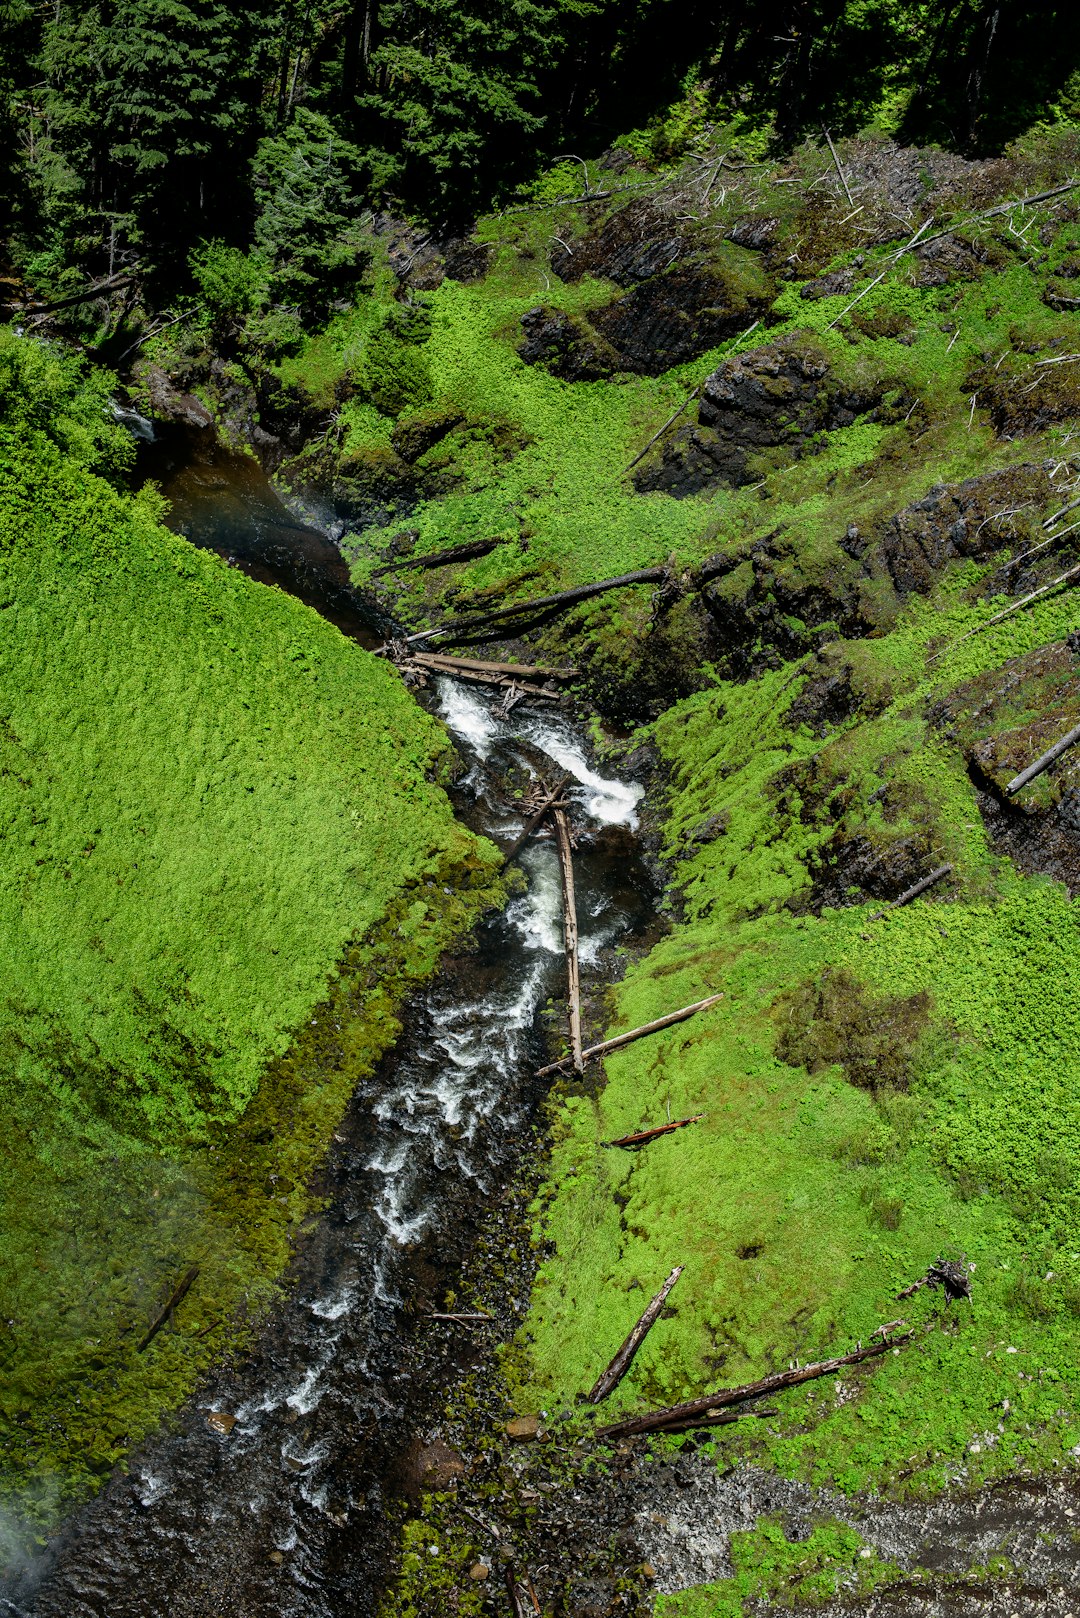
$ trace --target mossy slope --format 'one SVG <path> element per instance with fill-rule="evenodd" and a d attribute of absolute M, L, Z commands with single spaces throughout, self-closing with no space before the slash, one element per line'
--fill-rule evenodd
<path fill-rule="evenodd" d="M 162 528 L 153 497 L 131 500 L 90 468 L 123 462 L 122 439 L 103 426 L 101 390 L 35 343 L 5 338 L 0 457 L 0 629 L 3 660 L 0 783 L 4 871 L 0 909 L 0 1049 L 3 1053 L 0 1254 L 3 1485 L 41 1518 L 85 1490 L 186 1388 L 235 1328 L 237 1306 L 263 1304 L 307 1205 L 305 1183 L 356 1080 L 395 1034 L 394 1006 L 489 897 L 494 851 L 458 827 L 432 774 L 446 746 L 443 732 L 408 697 L 393 672 L 292 599 L 251 582 Z M 138 1338 L 189 1264 L 201 1272 L 182 1309 L 183 1327 L 137 1355 Z"/>

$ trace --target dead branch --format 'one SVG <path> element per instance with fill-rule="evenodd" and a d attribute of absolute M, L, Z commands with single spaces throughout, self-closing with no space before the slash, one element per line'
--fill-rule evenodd
<path fill-rule="evenodd" d="M 660 1031 L 689 1018 L 700 1011 L 710 1008 L 724 998 L 724 993 L 720 992 L 639 1027 L 600 1043 L 582 1052 L 583 1062 L 607 1054 L 652 1033 Z M 556 1072 L 564 1071 L 571 1061 L 568 1057 L 537 1070 L 536 1077 L 544 1077 Z"/>
<path fill-rule="evenodd" d="M 569 681 L 578 677 L 579 671 L 575 669 L 559 669 L 544 665 L 529 665 L 513 663 L 502 663 L 463 658 L 439 653 L 414 653 L 415 660 L 433 668 L 444 668 L 449 672 L 472 670 L 478 672 L 504 675 L 514 677 Z"/>
<path fill-rule="evenodd" d="M 828 128 L 823 126 L 823 132 L 850 207 L 854 207 L 854 201 L 837 153 L 831 138 Z"/>
<path fill-rule="evenodd" d="M 503 861 L 504 867 L 514 859 L 526 841 L 531 837 L 558 799 L 569 781 L 570 777 L 564 774 L 553 789 L 547 792 L 543 802 L 528 820 L 520 833 L 504 856 Z"/>
<path fill-rule="evenodd" d="M 183 1299 L 200 1272 L 198 1266 L 191 1266 L 183 1275 L 170 1294 L 165 1304 L 153 1320 L 137 1347 L 136 1352 L 140 1353 L 145 1350 L 168 1321 L 179 1304 Z"/>
<path fill-rule="evenodd" d="M 953 868 L 951 864 L 945 864 L 918 881 L 883 908 L 872 914 L 867 920 L 874 921 L 881 918 L 891 910 L 905 905 L 925 891 L 943 877 L 951 872 Z"/>
<path fill-rule="evenodd" d="M 898 1300 L 911 1296 L 924 1287 L 944 1289 L 948 1302 L 971 1298 L 970 1274 L 972 1267 L 963 1256 L 958 1262 L 939 1258 L 932 1264 L 926 1274 L 897 1294 Z"/>
<path fill-rule="evenodd" d="M 654 1139 L 681 1129 L 702 1119 L 705 1114 L 699 1114 L 669 1122 L 663 1125 L 626 1135 L 601 1144 L 607 1147 L 634 1148 L 650 1142 Z"/>
<path fill-rule="evenodd" d="M 958 638 L 938 653 L 933 654 L 928 661 L 932 662 L 943 656 L 968 639 L 980 633 L 1059 587 L 1070 582 L 1080 574 L 1080 565 L 1076 565 L 1044 586 L 1032 592 Z"/>
<path fill-rule="evenodd" d="M 883 1354 L 898 1343 L 910 1341 L 914 1333 L 908 1332 L 901 1338 L 884 1337 L 881 1342 L 857 1349 L 846 1355 L 781 1372 L 735 1388 L 722 1390 L 698 1399 L 626 1419 L 599 1430 L 595 1436 L 614 1438 L 642 1432 L 684 1431 L 687 1425 L 746 1401 L 833 1374 L 843 1368 Z"/>
<path fill-rule="evenodd" d="M 1076 726 L 1062 737 L 1029 766 L 1010 781 L 1005 788 L 1006 796 L 1012 796 L 1040 774 L 1061 755 L 1080 740 L 1080 726 Z"/>
<path fill-rule="evenodd" d="M 598 1404 L 616 1388 L 628 1371 L 638 1350 L 661 1313 L 671 1291 L 683 1272 L 684 1266 L 678 1265 L 670 1273 L 661 1288 L 655 1295 L 587 1396 L 587 1401 L 592 1404 Z"/>

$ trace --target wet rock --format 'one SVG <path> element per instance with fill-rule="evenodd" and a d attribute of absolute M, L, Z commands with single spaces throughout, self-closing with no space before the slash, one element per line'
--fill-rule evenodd
<path fill-rule="evenodd" d="M 387 251 L 390 266 L 402 286 L 417 291 L 434 291 L 447 279 L 469 283 L 483 278 L 489 268 L 493 250 L 490 245 L 459 236 L 444 237 L 429 234 L 384 215 L 376 220 L 376 234 L 390 234 L 392 239 Z"/>
<path fill-rule="evenodd" d="M 747 216 L 739 221 L 728 231 L 728 239 L 740 246 L 755 251 L 765 251 L 774 245 L 779 224 L 778 217 L 770 215 L 759 214 Z"/>
<path fill-rule="evenodd" d="M 201 429 L 212 426 L 213 418 L 210 411 L 193 394 L 180 391 L 159 366 L 150 366 L 143 374 L 142 379 L 146 387 L 152 415 L 159 420 L 174 421 L 190 427 Z"/>
<path fill-rule="evenodd" d="M 697 426 L 683 428 L 670 437 L 658 455 L 644 465 L 634 482 L 639 490 L 661 489 L 680 497 L 694 494 L 716 482 L 741 485 L 760 474 L 750 466 L 752 456 L 783 446 L 786 456 L 797 457 L 807 452 L 815 435 L 849 425 L 879 402 L 880 394 L 847 389 L 831 378 L 824 354 L 808 344 L 787 341 L 765 346 L 725 362 L 707 380 L 700 400 Z"/>
<path fill-rule="evenodd" d="M 490 1574 L 490 1566 L 482 1562 L 477 1562 L 472 1565 L 469 1570 L 469 1578 L 475 1582 L 483 1582 L 487 1580 Z"/>
<path fill-rule="evenodd" d="M 505 1430 L 508 1437 L 512 1442 L 529 1442 L 539 1438 L 541 1426 L 540 1419 L 537 1415 L 521 1415 L 513 1418 L 506 1423 Z"/>

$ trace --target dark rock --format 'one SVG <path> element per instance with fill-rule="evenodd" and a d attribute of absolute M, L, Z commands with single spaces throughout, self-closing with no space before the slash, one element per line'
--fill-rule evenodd
<path fill-rule="evenodd" d="M 853 689 L 851 665 L 845 665 L 841 670 L 821 674 L 808 680 L 799 696 L 791 703 L 785 716 L 785 723 L 792 728 L 805 724 L 819 736 L 823 736 L 858 712 L 862 704 L 862 696 Z"/>
<path fill-rule="evenodd" d="M 582 322 L 564 312 L 537 306 L 520 317 L 526 340 L 517 349 L 525 363 L 542 365 L 566 381 L 588 381 L 607 378 L 620 368 L 619 357 Z"/>
<path fill-rule="evenodd" d="M 552 256 L 552 270 L 565 282 L 576 282 L 585 274 L 609 280 L 625 288 L 659 274 L 684 253 L 686 242 L 677 225 L 649 201 L 641 200 L 619 209 L 572 246 L 569 254 L 557 244 Z"/>
<path fill-rule="evenodd" d="M 173 421 L 201 429 L 212 426 L 213 418 L 209 410 L 193 395 L 179 390 L 159 366 L 149 366 L 144 376 L 152 416 L 160 420 Z"/>
<path fill-rule="evenodd" d="M 1024 511 L 1038 508 L 1052 494 L 1048 464 L 1026 464 L 972 478 L 958 485 L 936 486 L 927 495 L 890 519 L 880 542 L 880 553 L 898 594 L 927 593 L 948 561 L 957 557 L 982 558 L 1014 542 L 1023 529 Z"/>
<path fill-rule="evenodd" d="M 751 215 L 737 222 L 728 232 L 728 239 L 740 246 L 755 251 L 764 251 L 772 247 L 776 238 L 779 221 L 775 216 L 759 215 Z"/>
<path fill-rule="evenodd" d="M 737 485 L 751 481 L 755 474 L 747 464 L 752 455 L 782 446 L 791 457 L 806 453 L 815 435 L 849 425 L 878 402 L 879 396 L 854 392 L 830 379 L 825 357 L 815 349 L 789 341 L 764 346 L 725 362 L 707 379 L 700 401 L 697 426 L 684 428 L 669 437 L 658 458 L 646 463 L 634 482 L 639 490 L 661 489 L 681 497 L 696 493 L 717 481 Z"/>
<path fill-rule="evenodd" d="M 845 268 L 806 282 L 800 289 L 800 298 L 809 301 L 817 300 L 828 296 L 847 295 L 853 290 L 854 280 L 852 272 Z"/>

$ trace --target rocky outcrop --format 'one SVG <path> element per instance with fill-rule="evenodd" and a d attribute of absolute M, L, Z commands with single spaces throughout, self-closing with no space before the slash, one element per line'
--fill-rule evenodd
<path fill-rule="evenodd" d="M 750 463 L 755 454 L 782 447 L 789 458 L 806 454 L 815 435 L 849 425 L 879 402 L 880 395 L 848 387 L 831 376 L 824 354 L 809 345 L 783 342 L 762 347 L 725 362 L 708 378 L 701 395 L 697 425 L 685 427 L 674 433 L 634 479 L 639 491 L 660 489 L 680 497 L 694 494 L 716 482 L 741 485 L 760 475 Z"/>
<path fill-rule="evenodd" d="M 879 542 L 879 555 L 900 597 L 929 591 L 947 563 L 954 558 L 984 559 L 1030 533 L 1034 544 L 1041 535 L 1035 516 L 1052 497 L 1051 463 L 1027 463 L 969 479 L 957 485 L 936 485 L 925 497 L 902 510 L 887 523 Z M 844 547 L 857 556 L 860 535 L 848 533 Z"/>

